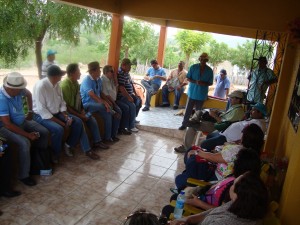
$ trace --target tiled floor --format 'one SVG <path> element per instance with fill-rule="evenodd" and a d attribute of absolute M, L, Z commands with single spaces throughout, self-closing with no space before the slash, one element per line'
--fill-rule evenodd
<path fill-rule="evenodd" d="M 179 139 L 165 136 L 155 133 L 140 130 L 139 133 L 128 136 L 120 136 L 121 140 L 109 149 L 100 151 L 101 161 L 91 161 L 78 150 L 74 158 L 68 158 L 64 157 L 52 176 L 37 176 L 38 184 L 34 187 L 28 187 L 18 182 L 17 189 L 22 191 L 22 195 L 12 199 L 0 197 L 0 209 L 4 212 L 0 219 L 0 224 L 29 224 L 33 225 L 48 224 L 122 224 L 123 219 L 135 209 L 143 207 L 159 215 L 162 207 L 168 203 L 171 194 L 169 188 L 174 186 L 174 176 L 183 170 L 183 164 L 182 155 L 177 155 L 172 149 L 182 141 Z M 146 124 L 146 117 L 155 117 L 158 124 L 165 120 L 163 112 L 152 116 L 157 109 L 152 109 L 148 112 L 140 112 L 141 128 Z M 182 117 L 174 119 L 180 124 Z M 174 122 L 176 130 L 179 125 Z"/>

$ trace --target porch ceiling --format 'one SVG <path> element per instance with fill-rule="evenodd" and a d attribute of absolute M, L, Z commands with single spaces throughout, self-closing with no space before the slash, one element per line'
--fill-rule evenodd
<path fill-rule="evenodd" d="M 189 0 L 185 1 L 173 0 L 153 0 L 151 1 L 137 0 L 56 0 L 58 1 L 100 10 L 107 12 L 125 15 L 148 21 L 156 24 L 180 28 L 191 29 L 233 35 L 255 38 L 256 30 L 263 30 L 279 32 L 283 32 L 287 31 L 287 27 L 289 22 L 300 16 L 300 0 L 254 0 L 250 1 L 244 0 L 226 0 L 228 1 L 216 0 L 205 1 L 201 0 Z"/>

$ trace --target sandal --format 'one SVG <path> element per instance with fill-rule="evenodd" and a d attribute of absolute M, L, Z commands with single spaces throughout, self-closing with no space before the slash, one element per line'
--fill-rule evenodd
<path fill-rule="evenodd" d="M 86 151 L 86 156 L 87 156 L 92 159 L 95 160 L 99 160 L 100 158 L 98 155 L 91 150 L 87 152 Z"/>

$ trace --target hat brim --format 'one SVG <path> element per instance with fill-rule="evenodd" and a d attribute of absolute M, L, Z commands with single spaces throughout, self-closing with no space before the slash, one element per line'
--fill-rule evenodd
<path fill-rule="evenodd" d="M 7 77 L 5 77 L 3 81 L 3 85 L 6 87 L 13 89 L 25 89 L 27 85 L 27 82 L 24 78 L 23 81 L 24 81 L 22 85 L 13 85 L 8 83 L 7 81 Z"/>

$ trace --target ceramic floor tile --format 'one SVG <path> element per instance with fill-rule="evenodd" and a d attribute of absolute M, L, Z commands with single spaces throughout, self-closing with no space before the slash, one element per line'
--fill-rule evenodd
<path fill-rule="evenodd" d="M 77 224 L 78 225 L 115 225 L 119 225 L 123 224 L 123 221 L 121 221 L 115 218 L 114 215 L 103 214 L 95 212 L 90 212 L 80 220 Z"/>
<path fill-rule="evenodd" d="M 169 169 L 168 169 L 166 173 L 163 175 L 161 179 L 165 180 L 169 182 L 173 182 L 174 184 L 176 176 L 180 174 L 181 172 L 175 170 Z"/>
<path fill-rule="evenodd" d="M 162 167 L 167 168 L 171 167 L 171 166 L 174 162 L 175 160 L 174 159 L 170 159 L 155 155 L 152 158 L 147 161 L 147 163 L 149 163 L 153 165 L 161 166 Z"/>
<path fill-rule="evenodd" d="M 129 184 L 123 183 L 114 190 L 110 195 L 110 196 L 126 201 L 128 200 L 132 200 L 138 203 L 147 195 L 148 191 L 147 189 L 138 185 L 131 185 Z"/>
<path fill-rule="evenodd" d="M 141 173 L 135 172 L 124 181 L 124 183 L 125 183 L 142 187 L 148 190 L 151 190 L 154 185 L 160 180 L 156 177 L 149 176 Z"/>
<path fill-rule="evenodd" d="M 149 163 L 145 163 L 147 164 L 143 164 L 137 171 L 137 172 L 147 175 L 156 177 L 160 178 L 167 170 L 168 169 L 160 166 L 154 165 L 153 165 Z"/>

